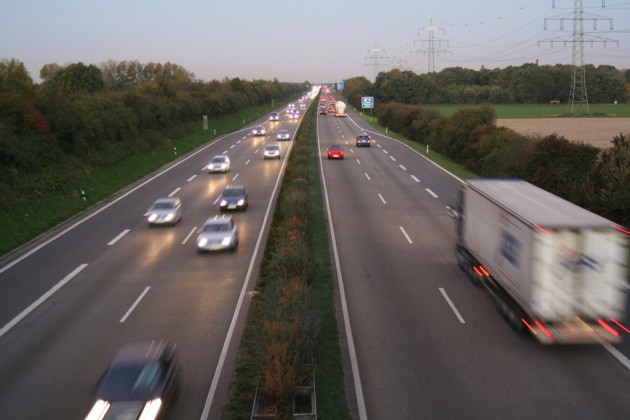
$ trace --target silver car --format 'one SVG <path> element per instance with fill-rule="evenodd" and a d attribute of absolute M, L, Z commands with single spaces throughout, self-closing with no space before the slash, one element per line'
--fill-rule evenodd
<path fill-rule="evenodd" d="M 270 145 L 266 145 L 263 153 L 264 157 L 264 159 L 279 159 L 281 158 L 280 147 L 276 144 L 268 144 Z"/>
<path fill-rule="evenodd" d="M 226 155 L 217 155 L 212 158 L 206 167 L 209 173 L 221 172 L 225 173 L 229 172 L 230 168 L 230 158 Z"/>
<path fill-rule="evenodd" d="M 215 216 L 206 220 L 203 226 L 200 230 L 197 240 L 197 246 L 198 252 L 228 250 L 234 252 L 238 246 L 239 238 L 238 228 L 231 216 Z"/>
<path fill-rule="evenodd" d="M 180 199 L 176 197 L 170 197 L 168 198 L 160 198 L 149 208 L 146 214 L 149 225 L 154 225 L 165 224 L 174 225 L 180 221 L 182 216 L 182 203 Z"/>
<path fill-rule="evenodd" d="M 276 136 L 278 141 L 283 140 L 289 140 L 291 139 L 291 135 L 290 131 L 285 129 L 282 129 L 278 131 Z"/>

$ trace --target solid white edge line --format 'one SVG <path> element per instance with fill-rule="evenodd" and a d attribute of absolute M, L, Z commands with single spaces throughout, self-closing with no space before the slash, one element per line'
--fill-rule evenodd
<path fill-rule="evenodd" d="M 217 138 L 213 141 L 205 146 L 190 154 L 147 179 L 129 190 L 115 199 L 77 221 L 53 236 L 49 239 L 41 243 L 19 257 L 13 260 L 0 268 L 0 274 L 6 271 L 22 261 L 83 223 L 99 214 L 143 187 L 176 167 L 197 155 L 205 152 L 207 148 L 214 146 L 218 142 L 224 140 L 226 136 Z M 245 130 L 239 130 L 235 132 L 244 131 Z"/>
<path fill-rule="evenodd" d="M 180 188 L 182 187 L 177 187 L 176 189 L 171 192 L 168 196 L 168 197 L 172 197 L 173 196 L 182 189 Z"/>
<path fill-rule="evenodd" d="M 133 311 L 147 293 L 150 289 L 149 285 L 144 290 L 120 320 L 119 323 L 124 323 L 128 317 Z"/>
<path fill-rule="evenodd" d="M 273 200 L 276 195 L 288 161 L 288 157 L 293 147 L 293 142 L 291 142 L 285 155 L 271 196 L 267 208 L 250 262 L 231 322 L 226 336 L 212 381 L 200 419 L 201 420 L 207 420 L 210 412 L 219 381 L 236 326 L 239 314 L 241 308 L 252 278 L 252 274 L 257 256 L 259 251 L 267 222 L 271 214 Z M 301 118 L 296 129 L 298 130 L 301 123 Z"/>
<path fill-rule="evenodd" d="M 108 246 L 112 246 L 124 236 L 131 231 L 129 230 L 131 229 L 126 229 L 122 231 L 122 232 L 109 242 L 107 244 Z"/>
<path fill-rule="evenodd" d="M 400 229 L 403 234 L 409 243 L 409 244 L 413 244 L 413 242 L 402 226 L 399 226 Z"/>
<path fill-rule="evenodd" d="M 325 175 L 322 162 L 320 159 L 320 170 L 328 220 L 331 238 L 333 254 L 335 263 L 335 270 L 337 275 L 344 323 L 348 345 L 352 373 L 356 396 L 358 412 L 360 420 L 367 420 L 367 414 L 359 370 L 354 340 L 349 317 L 349 313 L 345 295 L 345 289 L 342 276 L 336 238 L 334 230 L 334 226 L 330 206 Z M 321 150 L 321 145 L 319 141 L 318 126 L 319 119 L 318 118 L 317 127 L 318 150 Z"/>
<path fill-rule="evenodd" d="M 0 331 L 0 337 L 1 337 L 27 316 L 50 297 L 84 269 L 89 264 L 81 264 L 74 270 L 30 305 L 3 327 Z"/>
<path fill-rule="evenodd" d="M 439 289 L 441 293 L 459 320 L 461 324 L 465 324 L 465 321 L 451 300 L 448 296 L 444 289 L 440 287 Z"/>

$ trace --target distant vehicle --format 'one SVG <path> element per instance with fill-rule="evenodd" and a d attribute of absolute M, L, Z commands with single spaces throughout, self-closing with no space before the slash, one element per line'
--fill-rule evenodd
<path fill-rule="evenodd" d="M 627 255 L 630 236 L 628 230 L 608 220 L 522 180 L 514 179 L 486 179 L 467 179 L 460 192 L 460 200 L 455 209 L 449 207 L 449 212 L 456 220 L 457 243 L 456 254 L 460 266 L 472 280 L 485 286 L 496 299 L 500 313 L 516 331 L 529 331 L 542 344 L 595 344 L 604 341 L 616 343 L 621 341 L 620 330 L 628 330 L 619 323 L 625 318 L 626 296 Z"/>
<path fill-rule="evenodd" d="M 232 217 L 223 215 L 222 217 L 217 216 L 207 219 L 200 231 L 197 240 L 197 246 L 198 252 L 228 250 L 234 252 L 238 246 L 239 238 L 239 233 L 238 228 Z"/>
<path fill-rule="evenodd" d="M 217 155 L 212 158 L 206 167 L 208 173 L 212 173 L 219 172 L 225 173 L 229 172 L 231 163 L 229 157 L 226 155 Z"/>
<path fill-rule="evenodd" d="M 371 147 L 371 139 L 369 135 L 365 134 L 360 134 L 362 135 L 357 136 L 355 140 L 356 140 L 355 145 L 357 147 Z"/>
<path fill-rule="evenodd" d="M 324 104 L 323 106 L 320 106 L 319 110 L 319 114 L 322 115 L 326 115 L 327 113 L 327 108 Z"/>
<path fill-rule="evenodd" d="M 228 210 L 241 210 L 245 211 L 248 206 L 248 195 L 245 187 L 241 185 L 235 185 L 233 186 L 227 186 L 224 190 L 219 200 L 219 204 L 221 212 Z"/>
<path fill-rule="evenodd" d="M 100 419 L 154 419 L 163 417 L 169 406 L 176 398 L 179 387 L 179 369 L 175 350 L 175 346 L 159 340 L 143 342 L 136 342 L 125 345 L 117 352 L 101 379 L 96 392 L 96 400 L 85 420 Z"/>
<path fill-rule="evenodd" d="M 282 129 L 278 131 L 276 136 L 278 141 L 283 140 L 289 140 L 291 139 L 291 135 L 290 131 L 285 129 Z"/>
<path fill-rule="evenodd" d="M 330 159 L 344 159 L 344 150 L 338 145 L 333 145 L 328 148 L 327 153 L 327 158 Z"/>
<path fill-rule="evenodd" d="M 168 198 L 161 198 L 155 201 L 153 205 L 148 209 L 146 214 L 149 225 L 156 225 L 165 224 L 174 225 L 180 221 L 182 216 L 182 203 L 180 199 L 176 197 L 170 197 Z"/>
<path fill-rule="evenodd" d="M 263 150 L 264 159 L 279 159 L 281 158 L 280 147 L 276 144 L 268 144 L 270 145 L 266 145 L 264 151 Z"/>
<path fill-rule="evenodd" d="M 301 102 L 300 104 L 300 108 L 303 109 L 305 109 L 306 105 L 304 102 Z"/>
<path fill-rule="evenodd" d="M 272 121 L 279 121 L 279 113 L 277 112 L 272 112 L 269 117 L 269 120 Z"/>
<path fill-rule="evenodd" d="M 346 104 L 342 101 L 337 101 L 335 104 L 334 116 L 337 117 L 345 117 L 347 116 L 346 111 Z"/>
<path fill-rule="evenodd" d="M 299 117 L 299 113 L 297 112 L 292 112 L 290 113 L 289 114 L 289 119 L 298 119 Z"/>
<path fill-rule="evenodd" d="M 264 127 L 262 126 L 257 126 L 252 129 L 252 134 L 255 136 L 264 136 L 266 133 L 266 131 Z"/>
<path fill-rule="evenodd" d="M 295 103 L 289 103 L 288 105 L 288 109 L 291 110 L 295 108 Z"/>

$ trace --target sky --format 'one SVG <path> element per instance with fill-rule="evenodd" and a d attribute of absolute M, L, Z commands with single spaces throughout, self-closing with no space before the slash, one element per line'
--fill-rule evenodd
<path fill-rule="evenodd" d="M 43 65 L 53 63 L 63 65 L 78 63 L 99 65 L 109 60 L 165 63 L 170 62 L 183 67 L 202 81 L 237 78 L 319 83 L 333 82 L 359 76 L 374 80 L 375 74 L 395 68 L 422 73 L 429 73 L 431 56 L 435 72 L 449 67 L 480 68 L 502 68 L 537 62 L 541 65 L 572 64 L 574 0 L 432 0 L 340 0 L 334 1 L 280 0 L 0 0 L 0 59 L 15 59 L 23 63 L 34 81 L 39 82 L 39 72 Z M 584 64 L 611 65 L 619 69 L 630 69 L 630 0 L 583 0 Z"/>

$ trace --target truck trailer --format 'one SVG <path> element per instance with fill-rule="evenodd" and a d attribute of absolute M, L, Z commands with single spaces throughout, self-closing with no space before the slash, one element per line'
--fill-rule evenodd
<path fill-rule="evenodd" d="M 456 254 L 460 266 L 474 282 L 484 285 L 496 299 L 500 313 L 514 329 L 520 332 L 528 331 L 542 344 L 583 344 L 607 342 L 618 343 L 629 330 L 623 325 L 626 305 L 629 232 L 630 230 L 520 179 L 467 179 L 461 189 L 459 203 L 451 211 L 456 220 L 457 237 Z"/>
<path fill-rule="evenodd" d="M 346 111 L 346 104 L 342 101 L 337 101 L 334 105 L 335 109 L 334 116 L 337 117 L 345 117 L 347 116 Z"/>

